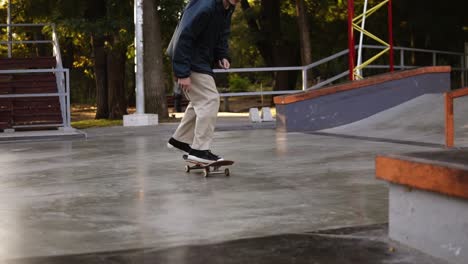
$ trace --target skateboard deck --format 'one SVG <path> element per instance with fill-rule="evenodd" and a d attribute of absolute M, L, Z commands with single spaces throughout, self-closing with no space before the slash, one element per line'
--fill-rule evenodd
<path fill-rule="evenodd" d="M 235 161 L 226 160 L 213 162 L 211 163 L 204 163 L 188 159 L 188 155 L 183 155 L 183 159 L 184 159 L 186 163 L 193 164 L 192 166 L 188 165 L 185 166 L 185 170 L 188 174 L 191 170 L 203 170 L 203 173 L 204 177 L 208 177 L 209 175 L 216 174 L 223 174 L 226 176 L 230 176 L 230 172 L 229 168 L 225 168 L 224 170 L 220 170 L 221 167 L 229 166 L 235 163 L 233 162 Z"/>

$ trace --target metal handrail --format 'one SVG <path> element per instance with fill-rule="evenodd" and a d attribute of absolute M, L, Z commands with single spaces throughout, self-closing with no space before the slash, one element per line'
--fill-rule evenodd
<path fill-rule="evenodd" d="M 261 72 L 268 72 L 291 71 L 297 70 L 302 72 L 302 90 L 307 90 L 320 88 L 347 76 L 349 74 L 349 70 L 338 74 L 331 77 L 310 87 L 307 86 L 307 71 L 328 62 L 348 54 L 349 50 L 346 49 L 330 56 L 305 66 L 281 67 L 271 67 L 249 68 L 234 68 L 225 70 L 223 69 L 217 69 L 213 71 L 216 73 L 238 73 Z M 423 66 L 405 65 L 404 60 L 404 52 L 418 52 L 433 53 L 433 66 L 437 64 L 436 56 L 440 54 L 446 55 L 461 56 L 461 67 L 452 67 L 452 71 L 461 71 L 461 87 L 465 86 L 465 76 L 468 71 L 468 69 L 464 63 L 464 53 L 435 50 L 430 50 L 402 47 L 394 47 L 394 50 L 400 50 L 400 65 L 395 65 L 394 69 L 411 69 Z M 284 90 L 280 91 L 245 92 L 235 93 L 220 93 L 220 96 L 225 97 L 236 96 L 259 95 L 264 95 L 287 94 L 301 92 L 301 90 Z M 390 65 L 371 65 L 373 64 L 365 66 L 368 68 L 383 69 L 390 68 Z M 386 49 L 386 46 L 370 45 L 362 45 L 363 48 L 374 49 Z M 357 49 L 358 45 L 354 47 Z"/>

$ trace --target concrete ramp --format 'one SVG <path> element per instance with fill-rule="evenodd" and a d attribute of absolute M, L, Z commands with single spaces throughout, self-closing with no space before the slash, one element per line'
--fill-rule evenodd
<path fill-rule="evenodd" d="M 443 94 L 425 94 L 409 101 L 359 121 L 345 125 L 329 129 L 318 131 L 319 134 L 324 133 L 324 134 L 349 137 L 353 137 L 362 139 L 380 141 L 389 141 L 410 144 L 445 145 L 445 103 Z M 455 133 L 455 147 L 468 147 L 468 97 L 463 97 L 455 99 L 454 107 Z"/>
<path fill-rule="evenodd" d="M 450 67 L 440 66 L 438 67 L 426 67 L 404 71 L 398 71 L 370 77 L 362 80 L 344 83 L 324 88 L 309 90 L 295 94 L 274 97 L 277 113 L 277 130 L 285 132 L 311 132 L 336 127 L 358 121 L 401 104 L 425 94 L 446 92 L 450 90 Z"/>

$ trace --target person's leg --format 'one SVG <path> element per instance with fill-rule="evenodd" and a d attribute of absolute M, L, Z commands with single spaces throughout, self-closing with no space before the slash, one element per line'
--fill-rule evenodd
<path fill-rule="evenodd" d="M 211 144 L 213 140 L 215 126 L 220 103 L 219 96 L 213 77 L 206 74 L 192 73 L 191 77 L 192 79 L 192 87 L 188 92 L 196 114 L 196 118 L 192 148 L 188 155 L 188 159 L 206 163 L 210 163 L 216 161 L 223 160 L 222 158 L 214 154 L 210 150 Z"/>
<path fill-rule="evenodd" d="M 209 150 L 213 139 L 216 122 L 220 104 L 218 91 L 217 91 L 215 82 L 212 76 L 207 74 L 193 73 L 191 74 L 192 86 L 188 93 L 196 115 L 196 118 L 192 148 L 198 150 Z"/>
<path fill-rule="evenodd" d="M 196 119 L 196 115 L 192 102 L 190 102 L 178 127 L 174 133 L 172 137 L 173 138 L 179 141 L 186 143 L 190 145 L 193 143 L 194 137 L 195 123 Z"/>

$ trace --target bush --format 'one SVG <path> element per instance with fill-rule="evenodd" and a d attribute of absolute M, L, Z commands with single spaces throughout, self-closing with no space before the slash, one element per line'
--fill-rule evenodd
<path fill-rule="evenodd" d="M 231 74 L 229 77 L 229 91 L 232 92 L 244 92 L 248 91 L 251 84 L 249 80 L 246 78 L 238 76 L 240 75 L 235 74 Z"/>

